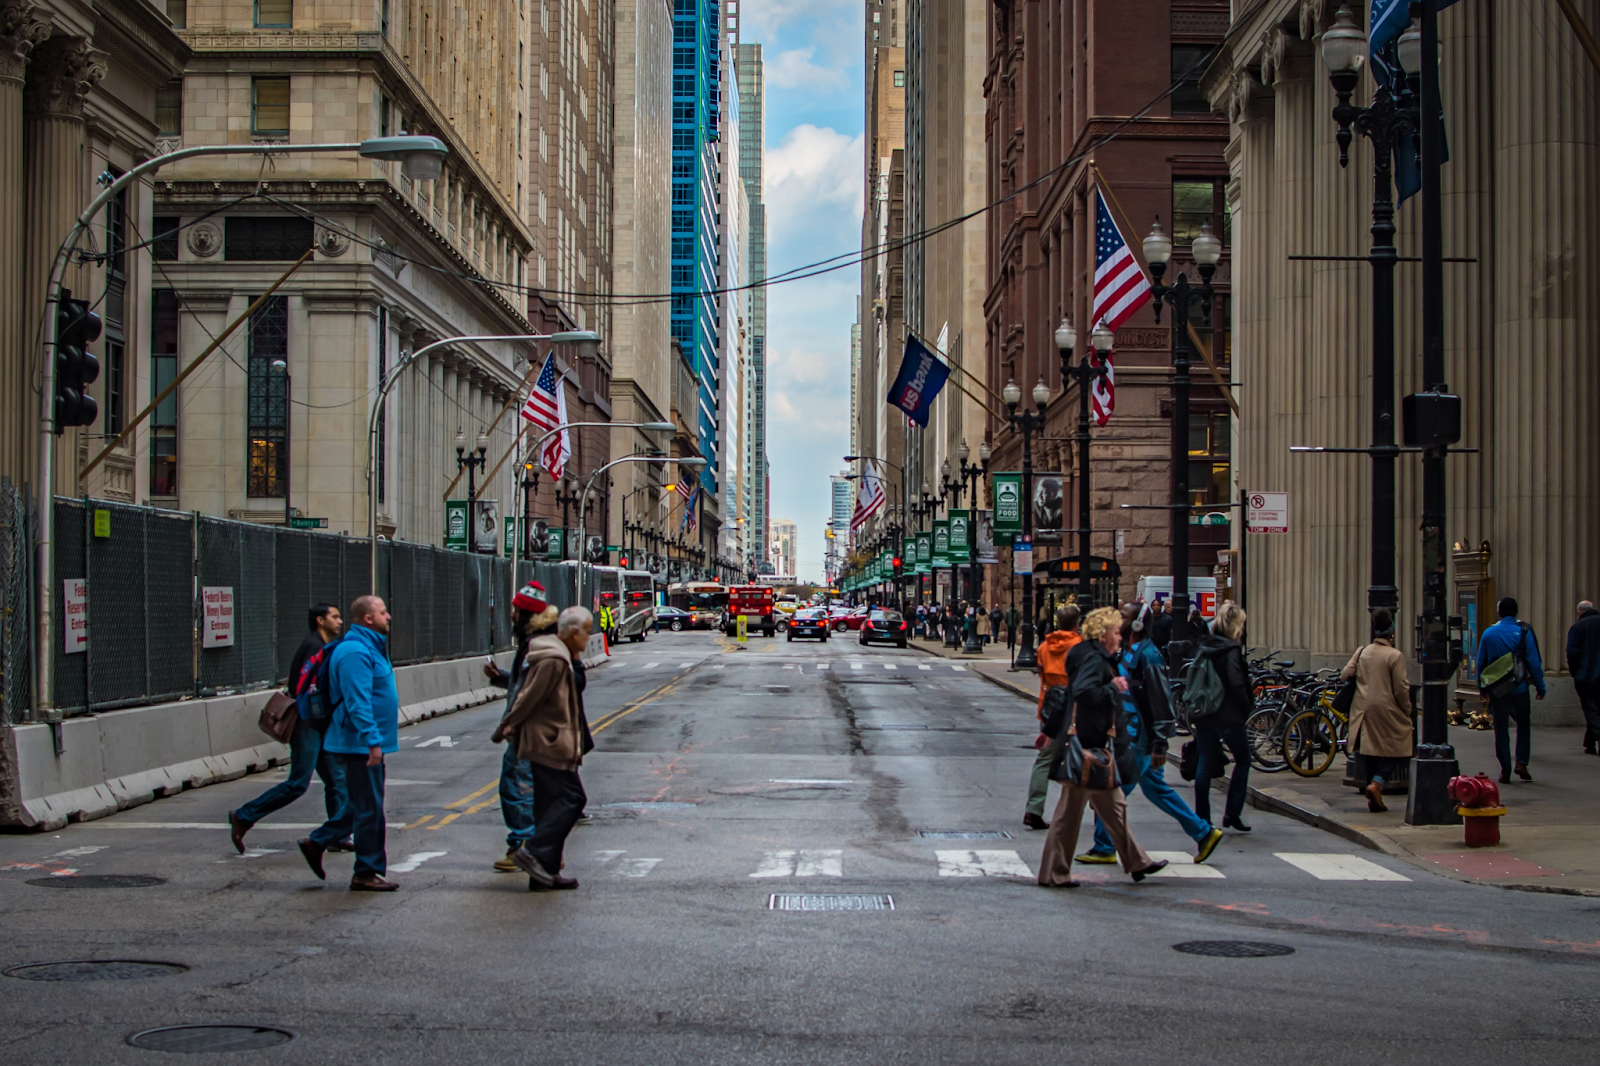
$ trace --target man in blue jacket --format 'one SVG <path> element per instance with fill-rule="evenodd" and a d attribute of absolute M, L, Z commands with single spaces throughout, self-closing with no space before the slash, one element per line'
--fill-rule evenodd
<path fill-rule="evenodd" d="M 322 858 L 329 845 L 353 833 L 356 860 L 350 887 L 352 891 L 394 891 L 399 885 L 384 878 L 386 870 L 384 796 L 384 755 L 398 750 L 398 695 L 393 667 L 389 663 L 386 646 L 391 616 L 382 598 L 367 594 L 356 599 L 350 609 L 351 628 L 332 654 L 328 669 L 335 703 L 322 748 L 343 765 L 350 802 L 338 814 L 297 843 L 314 874 L 325 881 Z"/>
<path fill-rule="evenodd" d="M 1517 729 L 1515 772 L 1524 782 L 1532 779 L 1527 767 L 1531 753 L 1531 709 L 1528 684 L 1532 683 L 1540 700 L 1545 699 L 1546 689 L 1537 639 L 1531 628 L 1517 618 L 1519 606 L 1515 598 L 1505 597 L 1498 602 L 1499 621 L 1485 630 L 1478 643 L 1476 669 L 1479 688 L 1488 698 L 1494 726 L 1496 755 L 1501 768 L 1500 783 L 1510 783 L 1513 764 L 1509 737 L 1511 721 L 1515 721 Z M 1496 697 L 1486 691 L 1518 661 L 1525 664 L 1526 677 L 1508 692 Z"/>
<path fill-rule="evenodd" d="M 1577 605 L 1577 620 L 1567 634 L 1566 659 L 1586 721 L 1583 749 L 1586 754 L 1597 754 L 1597 743 L 1600 739 L 1600 613 L 1591 601 L 1585 600 Z"/>

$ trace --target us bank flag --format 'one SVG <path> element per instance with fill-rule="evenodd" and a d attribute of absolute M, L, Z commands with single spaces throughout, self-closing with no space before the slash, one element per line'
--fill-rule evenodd
<path fill-rule="evenodd" d="M 908 333 L 904 357 L 894 383 L 888 391 L 887 402 L 903 411 L 911 422 L 925 428 L 929 421 L 929 406 L 947 381 L 950 371 L 917 337 Z"/>

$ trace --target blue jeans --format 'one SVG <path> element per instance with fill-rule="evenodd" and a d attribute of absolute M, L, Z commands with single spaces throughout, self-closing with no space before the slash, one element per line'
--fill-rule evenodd
<path fill-rule="evenodd" d="M 1198 817 L 1164 779 L 1164 767 L 1155 766 L 1148 755 L 1135 754 L 1140 773 L 1136 780 L 1121 785 L 1124 795 L 1130 795 L 1136 785 L 1156 808 L 1177 820 L 1185 833 L 1197 842 L 1202 841 L 1212 830 L 1210 823 Z M 1093 851 L 1100 854 L 1114 854 L 1115 848 L 1110 833 L 1105 829 L 1097 814 Z"/>
<path fill-rule="evenodd" d="M 515 737 L 506 743 L 499 783 L 499 794 L 501 810 L 507 830 L 506 842 L 508 849 L 514 849 L 533 837 L 535 833 L 534 804 L 534 784 L 530 763 L 516 759 Z"/>
<path fill-rule="evenodd" d="M 323 782 L 326 812 L 329 820 L 334 820 L 347 800 L 343 768 L 336 758 L 322 751 L 323 733 L 298 720 L 290 741 L 291 759 L 288 778 L 234 811 L 236 818 L 249 825 L 297 800 L 307 792 L 314 770 Z"/>
<path fill-rule="evenodd" d="M 384 812 L 385 765 L 368 766 L 366 754 L 328 753 L 331 759 L 341 764 L 348 790 L 349 800 L 338 814 L 310 833 L 310 839 L 323 848 L 348 836 L 354 837 L 355 857 L 353 876 L 382 875 L 386 870 L 386 824 Z"/>
<path fill-rule="evenodd" d="M 1525 765 L 1529 762 L 1531 753 L 1531 697 L 1528 690 L 1491 700 L 1491 711 L 1495 740 L 1495 750 L 1502 774 L 1508 774 L 1512 771 L 1510 732 L 1511 723 L 1515 721 L 1517 733 L 1515 755 L 1516 764 Z"/>

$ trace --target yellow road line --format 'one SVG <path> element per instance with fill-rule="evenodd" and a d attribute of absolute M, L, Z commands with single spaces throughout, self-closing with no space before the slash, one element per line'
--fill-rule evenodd
<path fill-rule="evenodd" d="M 405 826 L 406 829 L 416 828 L 421 826 L 433 818 L 434 816 L 430 814 L 423 816 L 416 821 Z"/>
<path fill-rule="evenodd" d="M 460 817 L 463 812 L 455 812 L 444 817 L 434 824 L 426 828 L 430 830 L 435 830 L 439 829 Z"/>
<path fill-rule="evenodd" d="M 500 798 L 497 794 L 467 809 L 463 813 L 469 815 L 478 813 L 500 802 Z"/>
<path fill-rule="evenodd" d="M 445 809 L 450 809 L 460 807 L 470 803 L 492 789 L 498 788 L 498 778 L 493 782 L 460 799 L 444 805 Z"/>

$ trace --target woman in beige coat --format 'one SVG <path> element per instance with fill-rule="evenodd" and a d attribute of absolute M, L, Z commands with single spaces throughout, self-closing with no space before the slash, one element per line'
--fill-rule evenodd
<path fill-rule="evenodd" d="M 1341 673 L 1342 680 L 1356 679 L 1356 690 L 1350 712 L 1348 751 L 1363 757 L 1359 764 L 1369 781 L 1365 788 L 1371 812 L 1387 810 L 1383 797 L 1384 782 L 1394 775 L 1398 761 L 1413 756 L 1413 714 L 1404 656 L 1394 646 L 1394 615 L 1384 608 L 1372 615 L 1374 641 L 1357 650 Z"/>

